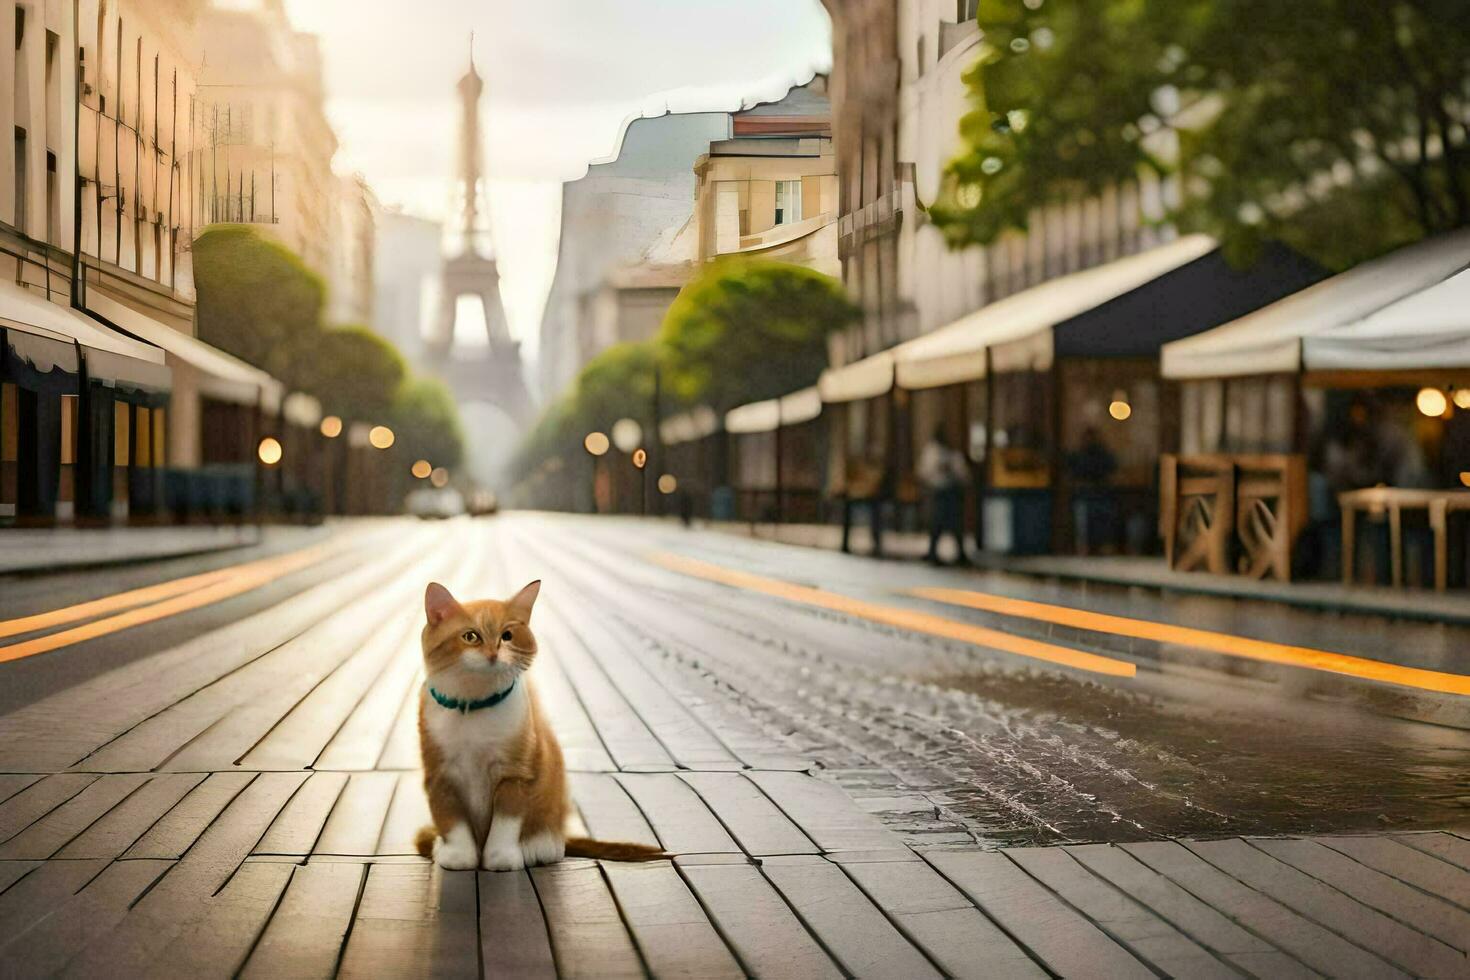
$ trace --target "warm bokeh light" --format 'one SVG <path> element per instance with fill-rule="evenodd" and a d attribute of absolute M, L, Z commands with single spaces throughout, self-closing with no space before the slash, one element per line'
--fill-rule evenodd
<path fill-rule="evenodd" d="M 632 453 L 641 443 L 643 434 L 641 425 L 633 418 L 623 418 L 614 423 L 611 432 L 613 444 L 623 453 Z"/>
<path fill-rule="evenodd" d="M 258 447 L 258 456 L 262 463 L 268 466 L 276 465 L 282 458 L 283 450 L 281 443 L 273 437 L 264 437 Z"/>
<path fill-rule="evenodd" d="M 660 492 L 664 494 L 673 494 L 677 489 L 678 485 L 677 480 L 674 475 L 666 473 L 660 476 L 657 482 L 657 486 Z"/>
<path fill-rule="evenodd" d="M 1419 411 L 1424 415 L 1432 418 L 1442 416 L 1448 408 L 1448 401 L 1443 391 L 1437 388 L 1427 387 L 1420 390 L 1416 397 L 1416 404 Z"/>
<path fill-rule="evenodd" d="M 584 449 L 593 456 L 601 456 L 607 453 L 611 444 L 607 435 L 599 431 L 595 431 L 588 434 L 584 441 Z"/>
<path fill-rule="evenodd" d="M 1453 403 L 1456 407 L 1462 409 L 1470 409 L 1470 388 L 1462 388 L 1456 388 L 1452 394 Z"/>
<path fill-rule="evenodd" d="M 443 467 L 439 467 L 433 469 L 430 475 L 430 481 L 433 486 L 437 488 L 443 488 L 449 483 L 449 473 L 447 469 Z"/>
<path fill-rule="evenodd" d="M 391 447 L 395 440 L 395 435 L 391 429 L 386 426 L 379 425 L 373 427 L 369 433 L 369 442 L 374 448 L 385 450 Z"/>
<path fill-rule="evenodd" d="M 432 465 L 427 460 L 421 459 L 412 464 L 411 471 L 413 476 L 419 479 L 424 479 L 430 477 L 433 469 Z"/>
<path fill-rule="evenodd" d="M 1127 401 L 1118 399 L 1111 402 L 1108 409 L 1110 416 L 1114 419 L 1120 421 L 1125 421 L 1131 417 L 1132 411 L 1130 404 Z"/>
<path fill-rule="evenodd" d="M 647 459 L 647 454 L 644 449 L 640 448 L 633 453 L 632 461 L 636 468 L 642 469 L 646 465 Z"/>
<path fill-rule="evenodd" d="M 1463 471 L 1459 475 L 1460 481 L 1465 487 L 1470 487 L 1470 471 Z"/>
<path fill-rule="evenodd" d="M 339 436 L 343 429 L 343 423 L 341 418 L 334 415 L 328 415 L 321 420 L 320 427 L 320 431 L 322 435 L 328 438 L 335 438 Z"/>

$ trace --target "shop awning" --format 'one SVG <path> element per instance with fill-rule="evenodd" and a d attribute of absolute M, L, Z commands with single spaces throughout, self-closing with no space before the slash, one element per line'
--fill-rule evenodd
<path fill-rule="evenodd" d="M 260 405 L 269 412 L 277 412 L 284 392 L 282 384 L 265 372 L 194 337 L 172 328 L 98 291 L 90 291 L 87 297 L 88 309 L 132 334 L 157 346 L 198 372 L 200 393 L 209 397 L 242 405 Z"/>
<path fill-rule="evenodd" d="M 716 412 L 707 406 L 700 406 L 690 411 L 676 415 L 662 421 L 660 425 L 660 434 L 662 442 L 666 445 L 677 445 L 701 439 L 719 430 L 719 418 Z"/>
<path fill-rule="evenodd" d="M 305 428 L 316 428 L 323 415 L 321 404 L 316 398 L 301 392 L 295 392 L 286 396 L 282 403 L 281 410 L 282 416 L 291 424 Z"/>
<path fill-rule="evenodd" d="M 1402 299 L 1436 286 L 1470 266 L 1470 232 L 1470 228 L 1424 241 L 1363 264 L 1210 331 L 1163 346 L 1161 358 L 1163 376 L 1176 379 L 1226 377 L 1298 372 L 1304 369 L 1321 369 L 1326 362 L 1305 362 L 1305 350 L 1310 347 L 1330 358 L 1331 343 L 1324 348 L 1309 340 L 1370 317 Z M 1404 349 L 1391 356 L 1381 339 L 1376 346 L 1359 344 L 1351 358 L 1353 369 L 1389 369 L 1427 362 Z M 1381 328 L 1364 327 L 1367 334 Z"/>
<path fill-rule="evenodd" d="M 1454 276 L 1360 320 L 1304 338 L 1302 355 L 1305 370 L 1402 370 L 1470 367 L 1470 271 L 1462 271 Z"/>
<path fill-rule="evenodd" d="M 729 411 L 725 417 L 725 427 L 727 432 L 737 435 L 770 432 L 778 428 L 780 423 L 780 399 L 770 399 L 740 406 Z"/>
<path fill-rule="evenodd" d="M 802 424 L 813 420 L 821 416 L 823 401 L 817 387 L 813 386 L 781 397 L 742 405 L 729 411 L 725 418 L 725 430 L 733 434 L 754 434 L 774 431 L 779 427 Z"/>
<path fill-rule="evenodd" d="M 886 350 L 844 366 L 824 370 L 817 384 L 820 400 L 827 403 L 840 403 L 878 397 L 888 392 L 894 384 L 894 350 Z"/>
<path fill-rule="evenodd" d="M 1136 255 L 1051 280 L 988 305 L 947 326 L 895 348 L 896 384 L 909 389 L 922 389 L 977 380 L 986 375 L 986 349 L 995 349 L 996 370 L 1049 369 L 1054 354 L 1052 327 L 1117 298 L 1212 251 L 1217 244 L 1206 235 L 1191 235 Z"/>
<path fill-rule="evenodd" d="M 779 400 L 780 422 L 782 426 L 802 424 L 818 418 L 822 411 L 822 402 L 819 391 L 813 386 L 784 396 Z"/>
<path fill-rule="evenodd" d="M 95 380 L 152 391 L 167 391 L 171 385 L 163 350 L 118 333 L 72 309 L 49 301 L 38 291 L 26 288 L 11 281 L 0 281 L 0 324 L 21 334 L 80 343 L 89 377 Z M 13 346 L 24 344 L 25 340 L 17 335 Z"/>

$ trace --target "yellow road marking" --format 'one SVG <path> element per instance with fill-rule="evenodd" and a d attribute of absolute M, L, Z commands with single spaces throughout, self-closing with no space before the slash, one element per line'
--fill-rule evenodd
<path fill-rule="evenodd" d="M 36 631 L 83 620 L 163 599 L 214 583 L 249 566 L 242 565 L 186 577 L 128 591 L 86 602 L 33 615 L 0 622 L 0 638 Z"/>
<path fill-rule="evenodd" d="M 164 592 L 147 597 L 143 601 L 166 596 L 163 600 L 69 629 L 22 642 L 0 647 L 0 663 L 17 660 L 106 635 L 214 603 L 259 587 L 316 562 L 337 549 L 335 543 L 329 542 L 295 552 L 139 590 L 21 620 L 12 620 L 0 626 L 71 612 L 139 593 L 187 582 L 191 583 L 182 594 Z M 49 625 L 55 625 L 107 611 L 94 608 L 88 612 L 59 619 Z M 137 599 L 109 608 L 126 608 L 137 603 Z M 28 630 L 14 630 L 0 635 L 11 635 Z M 207 579 L 201 587 L 198 579 Z"/>
<path fill-rule="evenodd" d="M 1137 667 L 1130 662 L 1042 642 L 918 611 L 869 602 L 815 588 L 764 577 L 665 552 L 654 552 L 646 556 L 653 562 L 667 569 L 695 577 L 807 605 L 843 613 L 849 616 L 930 635 L 969 643 L 1081 670 L 1114 676 L 1133 677 Z"/>
<path fill-rule="evenodd" d="M 1231 656 L 1334 673 L 1440 693 L 1470 695 L 1470 676 L 1396 665 L 1360 657 L 1203 630 L 1129 618 L 967 590 L 936 588 L 920 588 L 907 591 L 912 595 L 948 604 L 1087 630 L 1198 648 Z"/>

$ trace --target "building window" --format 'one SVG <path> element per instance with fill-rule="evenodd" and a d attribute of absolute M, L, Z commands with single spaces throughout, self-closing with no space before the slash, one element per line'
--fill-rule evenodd
<path fill-rule="evenodd" d="M 47 152 L 47 182 L 46 186 L 47 204 L 47 240 L 54 245 L 61 245 L 60 238 L 60 220 L 61 216 L 56 161 L 55 153 Z"/>
<path fill-rule="evenodd" d="M 957 23 L 963 23 L 977 18 L 978 14 L 979 0 L 957 0 Z"/>
<path fill-rule="evenodd" d="M 778 225 L 794 223 L 801 220 L 801 189 L 802 183 L 800 179 L 777 181 L 775 191 L 775 216 L 774 223 Z"/>
<path fill-rule="evenodd" d="M 13 519 L 16 515 L 18 486 L 19 426 L 19 407 L 18 388 L 14 383 L 0 383 L 0 519 Z"/>
<path fill-rule="evenodd" d="M 14 132 L 15 180 L 15 228 L 23 234 L 27 233 L 27 132 L 20 127 L 16 127 Z"/>

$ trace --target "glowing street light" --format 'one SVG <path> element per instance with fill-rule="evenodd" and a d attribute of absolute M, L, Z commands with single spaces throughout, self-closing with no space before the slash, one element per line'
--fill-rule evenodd
<path fill-rule="evenodd" d="M 599 431 L 594 431 L 585 436 L 584 447 L 588 453 L 595 457 L 599 457 L 608 453 L 610 442 L 607 435 Z"/>
<path fill-rule="evenodd" d="M 412 464 L 411 472 L 414 477 L 420 479 L 425 479 L 430 477 L 433 469 L 432 465 L 427 460 L 421 459 Z"/>
<path fill-rule="evenodd" d="M 1132 409 L 1127 397 L 1127 390 L 1119 389 L 1114 392 L 1108 408 L 1109 416 L 1118 421 L 1125 421 L 1131 417 Z"/>
<path fill-rule="evenodd" d="M 671 474 L 665 473 L 660 476 L 657 482 L 658 490 L 665 495 L 672 494 L 677 490 L 678 484 L 676 477 Z"/>
<path fill-rule="evenodd" d="M 640 448 L 633 452 L 632 461 L 635 466 L 640 469 L 644 468 L 647 462 L 647 454 L 644 449 Z"/>
<path fill-rule="evenodd" d="M 281 443 L 273 437 L 268 436 L 261 440 L 258 447 L 258 456 L 262 463 L 268 466 L 273 466 L 281 461 L 283 454 L 283 449 Z"/>
<path fill-rule="evenodd" d="M 1421 413 L 1428 417 L 1435 418 L 1443 416 L 1448 407 L 1448 401 L 1443 391 L 1437 388 L 1425 387 L 1419 391 L 1416 397 L 1416 406 Z"/>
<path fill-rule="evenodd" d="M 394 444 L 395 436 L 392 430 L 386 426 L 380 425 L 373 427 L 369 433 L 369 442 L 375 449 L 386 450 Z"/>
<path fill-rule="evenodd" d="M 443 467 L 439 467 L 433 469 L 430 475 L 430 482 L 436 488 L 442 488 L 448 485 L 449 479 L 449 473 L 447 469 Z"/>
<path fill-rule="evenodd" d="M 320 427 L 320 431 L 322 435 L 328 438 L 337 438 L 341 433 L 343 429 L 343 422 L 340 417 L 333 415 L 328 415 L 321 420 Z"/>

